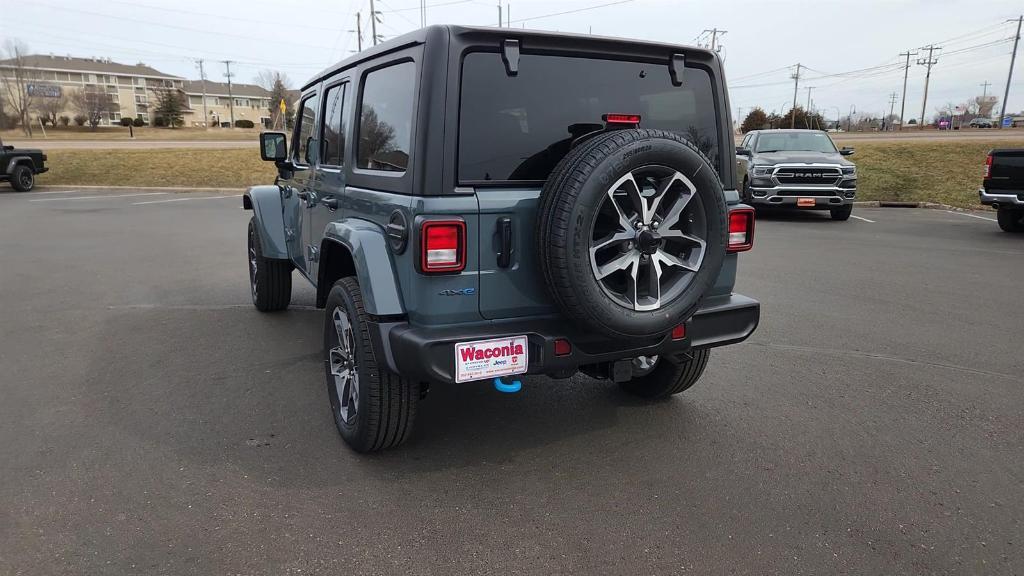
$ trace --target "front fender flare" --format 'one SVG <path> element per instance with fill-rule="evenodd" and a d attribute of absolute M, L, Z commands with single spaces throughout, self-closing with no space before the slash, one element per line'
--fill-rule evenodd
<path fill-rule="evenodd" d="M 362 290 L 364 308 L 369 314 L 381 316 L 404 315 L 405 310 L 397 275 L 384 231 L 379 225 L 360 219 L 346 219 L 328 224 L 324 234 L 324 242 L 334 242 L 344 247 L 351 255 L 355 274 Z M 330 287 L 325 285 L 324 289 L 329 291 Z"/>
<path fill-rule="evenodd" d="M 243 208 L 253 210 L 258 231 L 263 255 L 268 258 L 289 259 L 286 241 L 283 218 L 283 208 L 280 188 L 276 185 L 252 186 L 243 196 Z"/>
<path fill-rule="evenodd" d="M 37 171 L 31 157 L 26 155 L 22 155 L 20 156 L 15 156 L 9 159 L 9 161 L 4 173 L 10 175 L 13 171 L 15 166 L 20 163 L 28 161 L 27 162 L 34 174 Z"/>

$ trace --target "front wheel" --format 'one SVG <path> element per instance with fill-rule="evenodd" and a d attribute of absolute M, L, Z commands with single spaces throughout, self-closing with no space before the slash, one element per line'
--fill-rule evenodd
<path fill-rule="evenodd" d="M 28 166 L 23 164 L 15 166 L 10 175 L 10 182 L 13 189 L 19 192 L 27 192 L 32 190 L 34 186 L 34 175 L 32 169 Z"/>
<path fill-rule="evenodd" d="M 707 364 L 710 354 L 710 349 L 700 349 L 692 352 L 691 359 L 679 362 L 656 357 L 641 357 L 634 361 L 634 378 L 628 381 L 619 383 L 622 389 L 631 394 L 648 399 L 659 399 L 680 393 L 692 387 L 700 378 Z"/>
<path fill-rule="evenodd" d="M 1003 231 L 1010 232 L 1024 232 L 1024 210 L 1016 210 L 1005 208 L 1000 208 L 997 213 L 998 224 Z"/>
<path fill-rule="evenodd" d="M 853 204 L 848 204 L 842 206 L 838 208 L 834 208 L 830 209 L 830 214 L 832 219 L 838 221 L 845 221 L 849 219 L 852 213 L 853 208 Z"/>
<path fill-rule="evenodd" d="M 347 277 L 339 280 L 332 286 L 326 301 L 326 315 L 324 327 L 324 357 L 325 375 L 332 413 L 338 430 L 345 442 L 358 452 L 374 452 L 399 445 L 411 435 L 420 396 L 419 384 L 405 379 L 391 372 L 379 363 L 384 356 L 383 350 L 376 350 L 370 337 L 368 317 L 364 309 L 360 287 L 355 278 Z"/>
<path fill-rule="evenodd" d="M 264 257 L 255 216 L 249 222 L 247 250 L 251 293 L 253 303 L 258 310 L 264 312 L 285 310 L 290 302 L 292 283 L 292 266 L 289 261 Z"/>

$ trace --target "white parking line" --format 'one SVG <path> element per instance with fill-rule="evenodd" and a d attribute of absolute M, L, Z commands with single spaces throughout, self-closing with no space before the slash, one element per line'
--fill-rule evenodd
<path fill-rule="evenodd" d="M 989 221 L 993 222 L 997 222 L 997 220 L 993 218 L 986 217 L 968 213 L 963 212 L 947 211 L 948 213 L 971 217 L 975 218 Z"/>
<path fill-rule="evenodd" d="M 63 190 L 59 191 L 43 191 L 31 192 L 27 194 L 38 195 L 61 194 L 77 193 L 81 192 L 78 190 Z"/>
<path fill-rule="evenodd" d="M 185 197 L 151 201 L 135 202 L 131 205 L 145 205 L 152 204 L 176 202 L 194 200 L 224 199 L 225 198 L 236 198 L 241 195 L 224 195 L 226 196 L 189 197 Z"/>
<path fill-rule="evenodd" d="M 875 223 L 875 221 L 865 218 L 856 215 L 852 215 L 849 217 L 854 218 L 863 221 L 871 223 Z"/>
<path fill-rule="evenodd" d="M 34 199 L 29 200 L 29 202 L 65 201 L 78 200 L 86 200 L 112 198 L 135 197 L 141 196 L 164 195 L 169 193 L 163 192 L 151 192 L 147 193 L 138 193 L 114 195 L 97 195 L 89 196 L 52 198 Z"/>

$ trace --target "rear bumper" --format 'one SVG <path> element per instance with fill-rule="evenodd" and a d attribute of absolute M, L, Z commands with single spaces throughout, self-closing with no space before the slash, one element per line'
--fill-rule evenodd
<path fill-rule="evenodd" d="M 1000 207 L 1011 207 L 1024 208 L 1024 192 L 1001 191 L 994 191 L 990 192 L 983 188 L 978 190 L 981 204 L 986 205 Z"/>
<path fill-rule="evenodd" d="M 405 322 L 371 324 L 370 331 L 378 350 L 384 350 L 387 365 L 393 371 L 411 379 L 438 382 L 454 382 L 455 343 L 523 335 L 528 337 L 528 374 L 544 374 L 562 377 L 571 376 L 583 365 L 600 363 L 646 355 L 670 356 L 685 353 L 694 348 L 710 348 L 740 342 L 750 336 L 759 324 L 760 303 L 750 298 L 736 294 L 707 299 L 686 324 L 686 338 L 673 341 L 669 335 L 625 341 L 612 340 L 574 331 L 563 318 L 556 316 L 494 321 L 439 327 L 413 326 Z M 566 337 L 572 344 L 572 353 L 564 356 L 554 356 L 554 340 Z"/>

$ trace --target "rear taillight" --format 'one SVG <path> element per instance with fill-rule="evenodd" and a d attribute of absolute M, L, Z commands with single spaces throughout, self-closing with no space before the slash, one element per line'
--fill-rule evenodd
<path fill-rule="evenodd" d="M 732 253 L 750 250 L 753 245 L 755 214 L 753 208 L 737 208 L 729 212 L 728 252 Z"/>
<path fill-rule="evenodd" d="M 990 153 L 986 158 L 985 170 L 984 174 L 984 178 L 991 178 L 991 169 L 993 161 L 993 157 Z"/>
<path fill-rule="evenodd" d="M 465 268 L 466 236 L 465 222 L 459 220 L 430 220 L 422 223 L 421 232 L 421 271 L 428 273 L 448 273 L 461 271 Z"/>

